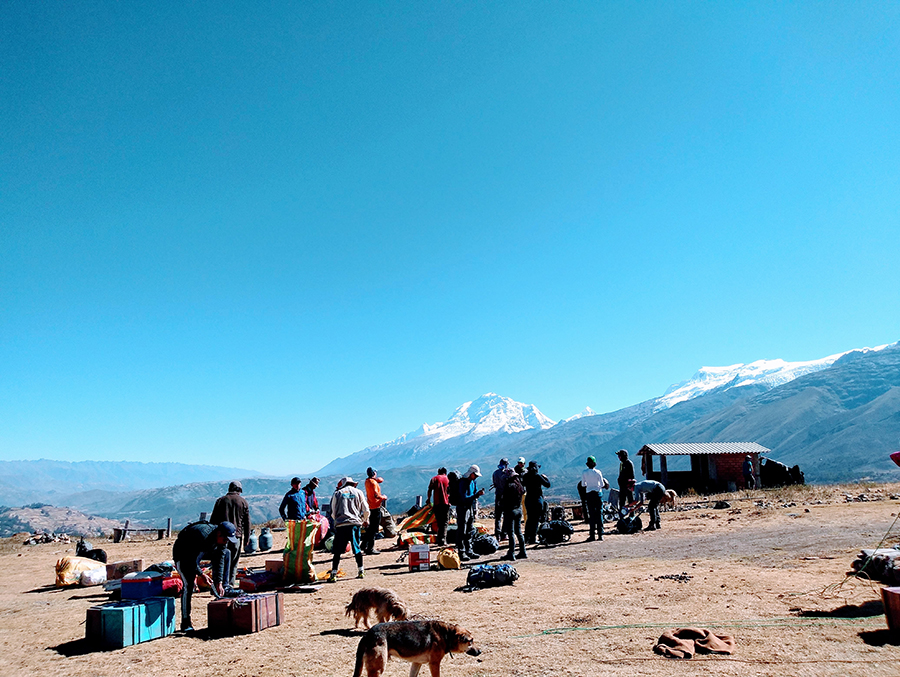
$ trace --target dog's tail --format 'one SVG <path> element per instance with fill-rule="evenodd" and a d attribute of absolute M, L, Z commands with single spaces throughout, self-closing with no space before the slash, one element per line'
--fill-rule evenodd
<path fill-rule="evenodd" d="M 353 599 L 345 608 L 345 614 L 348 618 L 349 617 L 353 614 L 355 606 L 355 602 Z"/>
<path fill-rule="evenodd" d="M 367 635 L 364 635 L 359 642 L 356 654 L 356 659 L 353 677 L 362 677 L 363 660 L 365 652 L 365 647 Z"/>

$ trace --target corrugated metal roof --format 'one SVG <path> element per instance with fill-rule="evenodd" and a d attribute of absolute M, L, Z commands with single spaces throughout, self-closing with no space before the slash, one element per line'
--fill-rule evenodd
<path fill-rule="evenodd" d="M 768 454 L 770 450 L 756 443 L 748 442 L 728 442 L 724 443 L 673 443 L 651 444 L 645 445 L 638 453 L 643 453 L 646 449 L 657 455 L 691 455 L 714 454 Z"/>

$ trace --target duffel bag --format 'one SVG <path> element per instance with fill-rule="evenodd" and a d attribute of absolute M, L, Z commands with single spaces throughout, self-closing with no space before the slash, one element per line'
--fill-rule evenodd
<path fill-rule="evenodd" d="M 471 545 L 473 551 L 479 555 L 490 555 L 495 553 L 500 548 L 499 543 L 496 538 L 488 534 L 478 534 L 473 537 Z"/>
<path fill-rule="evenodd" d="M 491 565 L 485 564 L 472 567 L 468 572 L 466 585 L 469 587 L 477 587 L 482 588 L 506 585 L 511 585 L 519 578 L 519 574 L 513 566 L 509 564 Z"/>
<path fill-rule="evenodd" d="M 570 523 L 564 520 L 555 520 L 541 524 L 538 530 L 538 538 L 541 543 L 546 545 L 553 544 L 558 544 L 570 540 L 574 530 Z"/>
<path fill-rule="evenodd" d="M 637 516 L 631 517 L 623 517 L 617 521 L 616 526 L 617 531 L 622 534 L 631 534 L 640 532 L 643 527 L 641 518 Z"/>

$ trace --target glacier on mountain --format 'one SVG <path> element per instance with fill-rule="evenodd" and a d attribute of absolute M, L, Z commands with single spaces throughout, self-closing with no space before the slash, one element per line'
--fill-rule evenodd
<path fill-rule="evenodd" d="M 468 440 L 474 440 L 497 433 L 511 434 L 528 430 L 549 428 L 557 424 L 533 405 L 521 403 L 506 397 L 493 393 L 487 393 L 478 398 L 461 405 L 447 421 L 433 424 L 426 424 L 389 442 L 368 449 L 377 450 L 415 440 L 422 439 L 415 444 L 417 449 L 421 450 L 452 438 L 464 437 Z"/>
<path fill-rule="evenodd" d="M 816 360 L 795 362 L 787 362 L 781 359 L 767 360 L 760 360 L 747 364 L 738 364 L 720 367 L 702 367 L 691 379 L 671 386 L 662 397 L 658 398 L 653 411 L 658 411 L 669 408 L 677 404 L 708 393 L 713 390 L 724 387 L 728 388 L 754 385 L 758 384 L 771 388 L 787 383 L 801 376 L 828 368 L 840 358 L 850 353 L 859 352 L 863 353 L 883 350 L 886 345 L 847 351 Z"/>

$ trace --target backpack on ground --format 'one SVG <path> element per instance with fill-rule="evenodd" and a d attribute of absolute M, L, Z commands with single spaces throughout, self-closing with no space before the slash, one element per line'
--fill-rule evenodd
<path fill-rule="evenodd" d="M 460 479 L 458 474 L 454 471 L 450 471 L 447 475 L 448 479 L 448 496 L 450 505 L 456 506 L 459 502 L 459 489 Z"/>
<path fill-rule="evenodd" d="M 643 529 L 642 519 L 638 516 L 631 517 L 627 516 L 619 519 L 616 524 L 617 531 L 622 534 L 631 534 L 639 532 Z"/>
<path fill-rule="evenodd" d="M 468 572 L 466 584 L 469 587 L 476 587 L 481 588 L 511 585 L 520 577 L 514 566 L 507 564 L 503 564 L 495 565 L 485 564 L 472 567 Z"/>
<path fill-rule="evenodd" d="M 473 538 L 471 544 L 474 552 L 479 555 L 490 555 L 495 553 L 500 548 L 499 543 L 496 538 L 488 534 L 477 533 Z"/>
<path fill-rule="evenodd" d="M 562 520 L 551 520 L 553 521 L 543 523 L 539 526 L 537 535 L 541 544 L 547 545 L 558 544 L 569 540 L 574 533 L 574 529 L 569 522 Z"/>

